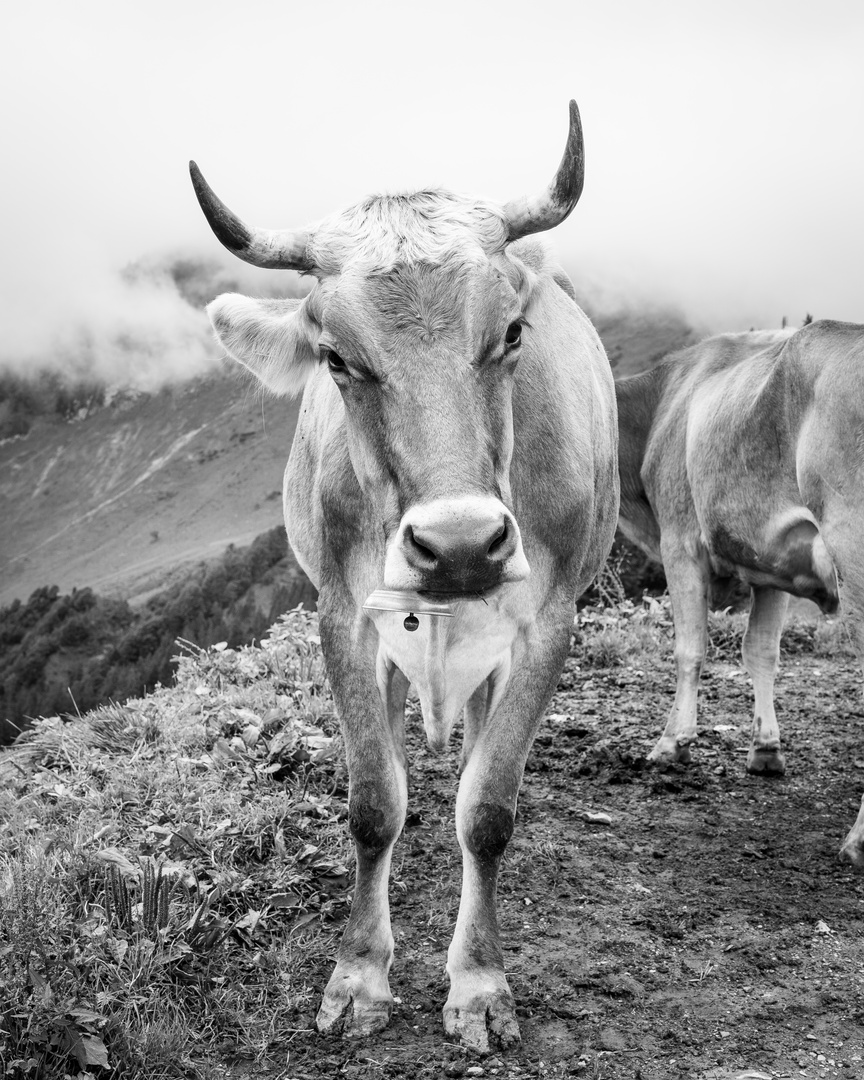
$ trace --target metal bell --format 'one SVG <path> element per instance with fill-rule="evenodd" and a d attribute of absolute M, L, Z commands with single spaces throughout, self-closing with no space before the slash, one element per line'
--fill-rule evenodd
<path fill-rule="evenodd" d="M 405 629 L 410 632 L 413 632 L 417 630 L 419 626 L 419 619 L 413 613 L 409 613 L 404 620 L 403 624 Z"/>

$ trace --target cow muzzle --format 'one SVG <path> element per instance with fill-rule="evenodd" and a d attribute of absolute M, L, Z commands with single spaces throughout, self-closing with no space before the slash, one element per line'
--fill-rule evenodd
<path fill-rule="evenodd" d="M 448 594 L 454 596 L 482 593 L 501 584 L 524 580 L 530 573 L 516 520 L 500 500 L 490 497 L 464 497 L 437 501 L 412 507 L 404 515 L 397 532 L 388 546 L 383 586 L 388 589 L 408 589 Z"/>

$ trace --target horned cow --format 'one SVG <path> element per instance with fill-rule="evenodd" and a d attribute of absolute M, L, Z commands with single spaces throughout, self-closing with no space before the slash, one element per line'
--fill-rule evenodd
<path fill-rule="evenodd" d="M 444 1029 L 474 1048 L 517 1043 L 519 1031 L 504 968 L 496 912 L 498 866 L 510 837 L 526 757 L 568 650 L 575 599 L 593 578 L 611 546 L 618 506 L 615 403 L 610 367 L 595 331 L 572 297 L 572 286 L 532 236 L 566 219 L 583 190 L 583 145 L 578 109 L 571 103 L 569 137 L 562 162 L 548 190 L 501 206 L 439 190 L 369 198 L 309 229 L 273 232 L 247 227 L 216 197 L 193 162 L 192 183 L 217 238 L 238 257 L 261 267 L 301 269 L 317 282 L 303 301 L 265 301 L 222 295 L 207 309 L 218 337 L 228 352 L 278 395 L 306 390 L 284 482 L 286 531 L 299 561 L 319 589 L 320 633 L 327 669 L 342 727 L 349 772 L 349 822 L 357 854 L 353 906 L 317 1018 L 318 1030 L 365 1036 L 386 1026 L 393 1004 L 387 976 L 394 953 L 387 892 L 391 855 L 405 818 L 409 788 L 403 717 L 409 685 L 416 687 L 429 746 L 444 749 L 456 718 L 464 712 L 462 771 L 456 802 L 456 829 L 464 860 L 461 901 L 447 964 L 451 987 L 444 1009 Z"/>

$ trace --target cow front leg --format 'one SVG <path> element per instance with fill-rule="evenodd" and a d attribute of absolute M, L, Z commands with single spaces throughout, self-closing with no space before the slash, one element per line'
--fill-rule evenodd
<path fill-rule="evenodd" d="M 485 722 L 489 695 L 488 690 L 488 679 L 484 681 L 472 694 L 464 708 L 463 715 L 463 741 L 460 759 L 460 773 L 464 770 L 470 758 L 480 732 Z"/>
<path fill-rule="evenodd" d="M 552 692 L 568 648 L 572 608 L 568 606 L 565 617 L 537 637 L 544 643 L 513 665 L 513 675 L 497 707 L 481 723 L 478 716 L 473 727 L 475 739 L 463 769 L 456 802 L 456 826 L 463 859 L 462 889 L 458 917 L 446 964 L 451 988 L 443 1012 L 445 1032 L 472 1048 L 487 1052 L 491 1041 L 504 1050 L 519 1043 L 520 1035 L 513 997 L 506 978 L 497 917 L 497 881 L 501 860 L 513 830 L 517 798 L 526 760 L 539 720 Z"/>
<path fill-rule="evenodd" d="M 779 727 L 774 706 L 774 683 L 779 664 L 780 641 L 788 604 L 788 594 L 774 589 L 753 587 L 751 591 L 751 608 L 746 631 L 742 643 L 742 659 L 754 685 L 754 712 L 751 733 L 751 743 L 747 759 L 747 771 L 754 774 L 781 775 L 785 774 L 785 761 L 780 749 L 781 744 Z"/>
<path fill-rule="evenodd" d="M 510 672 L 510 662 L 509 658 L 499 665 L 473 692 L 465 706 L 463 714 L 463 742 L 460 760 L 460 772 L 464 769 L 473 752 L 474 747 L 489 716 L 496 710 L 506 688 Z"/>
<path fill-rule="evenodd" d="M 354 664 L 349 672 L 351 642 L 341 641 L 337 647 L 344 650 L 340 656 L 325 648 L 331 683 L 342 723 L 349 774 L 349 825 L 356 849 L 356 878 L 351 911 L 339 949 L 337 963 L 325 990 L 315 1022 L 319 1031 L 361 1038 L 383 1029 L 389 1022 L 393 1000 L 388 977 L 393 955 L 388 889 L 392 849 L 404 825 L 407 803 L 407 765 L 404 747 L 404 708 L 408 684 L 401 672 L 391 667 L 382 671 L 376 685 L 374 664 Z M 322 618 L 322 645 L 328 639 Z"/>
<path fill-rule="evenodd" d="M 501 858 L 514 829 L 515 801 L 484 801 L 484 794 L 490 799 L 498 798 L 493 792 L 472 791 L 470 778 L 466 789 L 465 777 L 470 774 L 470 763 L 463 775 L 457 807 L 457 831 L 463 858 L 462 893 L 454 936 L 448 951 L 447 971 L 450 981 L 450 992 L 443 1011 L 444 1028 L 447 1034 L 459 1038 L 463 1044 L 482 1051 L 488 1051 L 490 1038 L 503 1049 L 518 1045 L 520 1038 L 514 1002 L 505 974 L 497 916 L 497 882 Z"/>
<path fill-rule="evenodd" d="M 676 666 L 676 694 L 663 733 L 648 756 L 648 760 L 661 766 L 678 762 L 686 764 L 690 762 L 690 745 L 697 737 L 697 706 L 698 686 L 707 646 L 707 628 L 709 577 L 707 566 L 679 551 L 662 550 L 672 607 L 675 639 L 674 651 Z"/>

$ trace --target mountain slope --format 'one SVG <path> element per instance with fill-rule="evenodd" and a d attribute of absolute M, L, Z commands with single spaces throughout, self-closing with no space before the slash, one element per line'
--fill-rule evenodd
<path fill-rule="evenodd" d="M 66 423 L 40 419 L 26 437 L 0 446 L 0 607 L 44 585 L 58 585 L 62 592 L 87 585 L 100 593 L 134 596 L 162 584 L 168 571 L 187 562 L 218 555 L 231 543 L 242 545 L 281 521 L 281 479 L 297 420 L 298 402 L 263 398 L 236 375 L 220 373 L 150 396 L 120 397 L 80 422 Z"/>

